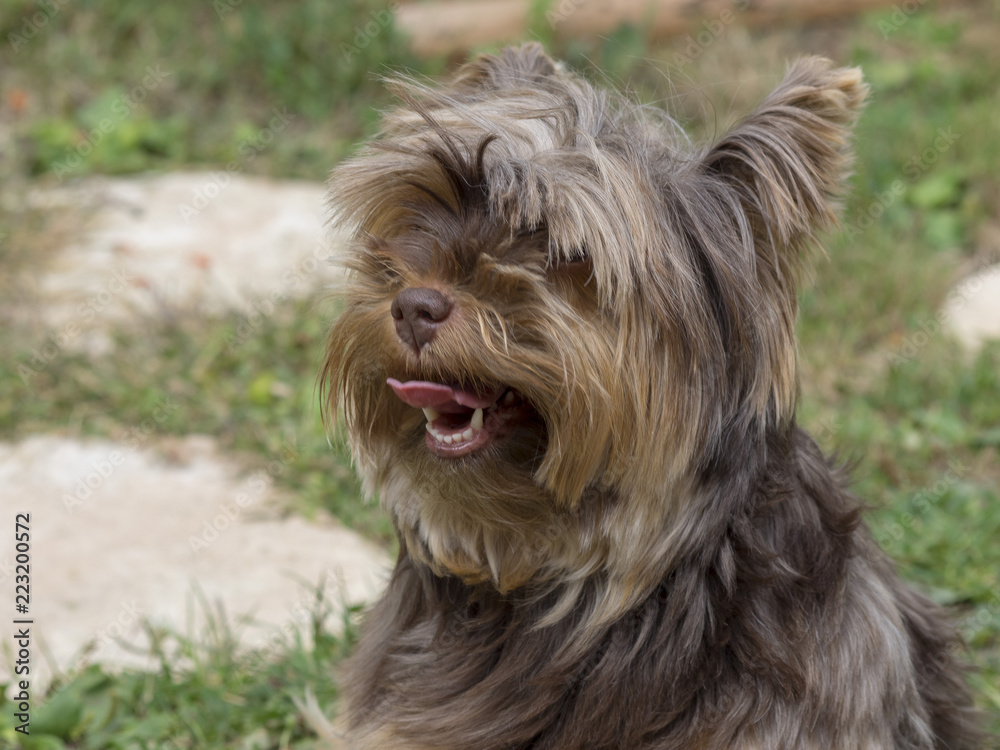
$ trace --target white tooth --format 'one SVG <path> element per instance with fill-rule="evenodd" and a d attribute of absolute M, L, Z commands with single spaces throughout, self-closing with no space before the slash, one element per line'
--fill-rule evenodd
<path fill-rule="evenodd" d="M 425 427 L 426 431 L 434 435 L 435 431 L 430 422 L 426 422 L 428 423 L 425 423 Z"/>
<path fill-rule="evenodd" d="M 453 440 L 453 438 L 451 435 L 448 435 L 444 436 L 443 441 L 447 444 L 452 444 Z"/>
<path fill-rule="evenodd" d="M 440 415 L 440 413 L 433 409 L 428 407 L 429 408 L 423 408 L 422 410 L 428 422 L 431 422 L 437 419 Z"/>
<path fill-rule="evenodd" d="M 503 403 L 508 406 L 512 404 L 515 400 L 515 396 L 512 391 L 508 391 L 504 398 Z"/>
<path fill-rule="evenodd" d="M 460 436 L 465 440 L 469 440 L 473 437 L 474 433 L 473 429 L 470 427 L 465 430 Z"/>
<path fill-rule="evenodd" d="M 477 408 L 474 412 L 470 422 L 471 429 L 475 431 L 482 429 L 483 425 L 483 409 Z"/>

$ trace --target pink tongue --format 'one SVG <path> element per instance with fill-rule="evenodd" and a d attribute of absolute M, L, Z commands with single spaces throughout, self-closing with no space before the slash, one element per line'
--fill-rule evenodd
<path fill-rule="evenodd" d="M 387 382 L 402 401 L 411 406 L 418 408 L 433 408 L 442 412 L 462 411 L 462 407 L 474 409 L 488 407 L 496 401 L 503 389 L 499 389 L 489 394 L 480 394 L 455 388 L 442 384 L 424 381 L 409 381 L 403 383 L 393 378 L 388 378 Z"/>

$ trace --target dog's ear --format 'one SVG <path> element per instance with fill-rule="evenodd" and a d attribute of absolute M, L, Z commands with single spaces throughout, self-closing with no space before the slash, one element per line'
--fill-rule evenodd
<path fill-rule="evenodd" d="M 838 199 L 851 164 L 850 134 L 868 92 L 859 68 L 833 68 L 829 60 L 812 56 L 793 63 L 782 82 L 757 109 L 707 151 L 701 163 L 703 176 L 735 191 L 750 227 L 739 217 L 744 232 L 752 231 L 758 254 L 768 254 L 794 247 L 820 227 L 835 221 Z"/>
<path fill-rule="evenodd" d="M 517 47 L 508 47 L 497 55 L 481 55 L 460 68 L 452 82 L 452 86 L 457 90 L 471 92 L 476 90 L 483 91 L 495 91 L 503 89 L 534 87 L 542 83 L 545 79 L 558 73 L 561 65 L 553 60 L 544 50 L 541 44 L 533 42 Z"/>

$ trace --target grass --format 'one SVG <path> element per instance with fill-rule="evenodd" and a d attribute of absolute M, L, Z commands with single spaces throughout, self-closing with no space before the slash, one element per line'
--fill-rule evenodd
<path fill-rule="evenodd" d="M 378 6 L 367 0 L 248 3 L 237 0 L 186 0 L 168 5 L 132 5 L 116 0 L 82 0 L 70 3 L 53 2 L 44 24 L 36 23 L 37 3 L 18 0 L 1 0 L 0 62 L 5 72 L 4 85 L 20 155 L 17 168 L 31 175 L 79 176 L 90 172 L 115 173 L 167 168 L 194 163 L 223 164 L 240 156 L 238 148 L 271 119 L 274 108 L 293 115 L 288 137 L 279 139 L 251 165 L 254 172 L 319 179 L 372 124 L 372 104 L 384 97 L 373 73 L 385 70 L 387 60 L 405 66 L 413 61 L 390 22 L 358 42 L 358 30 L 378 14 Z M 93 133 L 105 118 L 115 126 L 99 139 Z"/>
<path fill-rule="evenodd" d="M 1000 459 L 1000 346 L 970 358 L 935 328 L 934 317 L 953 285 L 972 270 L 1000 260 L 1000 139 L 996 134 L 996 82 L 1000 76 L 1000 11 L 994 3 L 945 10 L 926 5 L 898 26 L 890 10 L 823 26 L 749 33 L 734 24 L 689 63 L 676 63 L 687 41 L 652 46 L 638 30 L 624 28 L 600 40 L 557 43 L 556 52 L 600 78 L 627 84 L 642 100 L 662 103 L 698 135 L 716 134 L 775 84 L 784 60 L 808 50 L 864 66 L 873 96 L 857 132 L 857 167 L 844 213 L 845 232 L 830 237 L 813 286 L 800 294 L 801 419 L 825 447 L 856 461 L 855 488 L 871 505 L 870 526 L 907 578 L 953 609 L 980 671 L 971 679 L 994 730 L 1000 732 Z M 9 40 L 39 8 L 34 3 L 0 0 L 0 97 L 0 159 L 0 295 L 30 303 L 15 274 L 42 265 L 67 229 L 55 215 L 25 209 L 19 198 L 27 187 L 85 175 L 227 164 L 281 107 L 295 114 L 284 134 L 242 167 L 247 173 L 318 179 L 375 125 L 373 111 L 387 101 L 369 72 L 401 65 L 434 74 L 441 62 L 417 62 L 375 6 L 365 2 L 249 5 L 223 2 L 134 8 L 117 0 L 66 3 L 17 49 Z M 390 528 L 375 507 L 363 504 L 342 447 L 328 447 L 314 388 L 326 322 L 335 314 L 332 304 L 286 301 L 237 347 L 229 344 L 240 318 L 204 319 L 189 313 L 120 332 L 114 354 L 91 358 L 64 352 L 26 382 L 20 369 L 44 341 L 44 332 L 20 318 L 0 328 L 0 439 L 13 440 L 39 431 L 115 437 L 139 422 L 164 397 L 177 407 L 158 428 L 160 434 L 209 433 L 253 468 L 293 449 L 278 482 L 290 491 L 295 513 L 326 509 L 371 538 L 391 544 Z M 160 671 L 114 673 L 95 666 L 65 676 L 33 718 L 33 748 L 307 748 L 310 738 L 291 700 L 311 683 L 324 706 L 336 699 L 327 676 L 350 645 L 353 630 L 335 638 L 319 616 L 310 636 L 257 655 L 237 652 L 222 621 L 200 637 L 158 632 Z M 133 89 L 157 65 L 168 74 L 131 106 Z M 0 744 L 13 741 L 9 704 L 0 705 Z M 128 113 L 96 144 L 92 130 L 123 111 Z M 63 168 L 75 153 L 82 158 L 69 172 Z M 373 21 L 378 33 L 357 35 Z"/>
<path fill-rule="evenodd" d="M 265 750 L 269 748 L 319 749 L 313 733 L 308 729 L 294 701 L 310 690 L 323 706 L 336 699 L 336 688 L 330 677 L 335 664 L 353 647 L 355 629 L 348 611 L 345 616 L 341 636 L 331 636 L 329 603 L 317 598 L 306 627 L 274 639 L 257 651 L 238 650 L 236 634 L 222 614 L 210 612 L 205 630 L 195 638 L 146 625 L 146 633 L 157 668 L 147 672 L 133 670 L 113 674 L 96 665 L 84 667 L 70 677 L 55 684 L 46 703 L 32 712 L 30 737 L 16 735 L 13 703 L 0 697 L 0 743 L 20 740 L 23 750 L 61 750 L 68 747 L 83 750 L 179 750 L 185 748 L 232 748 L 242 750 Z"/>

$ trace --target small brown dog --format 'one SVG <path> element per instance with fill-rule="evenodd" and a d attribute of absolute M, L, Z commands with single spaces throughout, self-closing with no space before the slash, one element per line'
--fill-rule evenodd
<path fill-rule="evenodd" d="M 692 148 L 666 116 L 598 89 L 554 64 L 536 44 L 472 61 L 440 90 L 408 79 L 393 83 L 404 104 L 386 116 L 380 137 L 332 175 L 333 204 L 340 223 L 354 231 L 343 313 L 332 330 L 325 373 L 332 409 L 342 408 L 365 489 L 378 493 L 398 532 L 401 553 L 387 590 L 366 618 L 359 648 L 344 670 L 348 745 L 373 750 L 919 750 L 973 748 L 981 741 L 961 669 L 953 658 L 956 637 L 938 608 L 903 585 L 859 521 L 859 503 L 811 438 L 796 425 L 796 284 L 815 231 L 831 223 L 849 160 L 849 133 L 867 93 L 859 72 L 812 58 L 798 61 L 759 109 L 711 147 Z"/>

